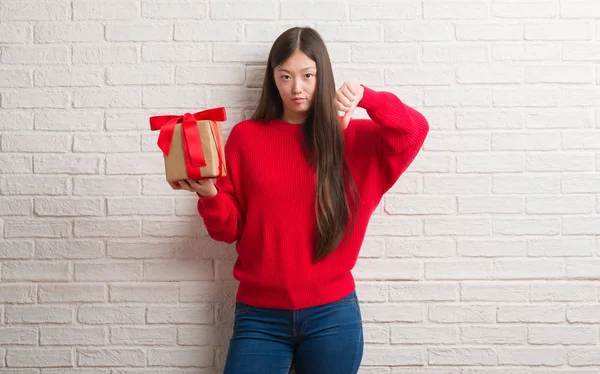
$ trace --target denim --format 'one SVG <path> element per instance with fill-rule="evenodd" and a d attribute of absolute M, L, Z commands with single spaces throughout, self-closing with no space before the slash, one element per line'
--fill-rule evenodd
<path fill-rule="evenodd" d="M 288 374 L 293 366 L 296 374 L 357 374 L 362 359 L 364 342 L 360 306 L 354 290 L 351 294 L 337 301 L 323 305 L 297 310 L 286 310 L 255 307 L 236 301 L 234 326 L 223 374 Z"/>

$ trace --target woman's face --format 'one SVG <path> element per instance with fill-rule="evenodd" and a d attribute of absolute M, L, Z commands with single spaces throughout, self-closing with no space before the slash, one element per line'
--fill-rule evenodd
<path fill-rule="evenodd" d="M 274 70 L 274 79 L 283 103 L 284 111 L 283 115 L 285 120 L 289 122 L 300 123 L 304 121 L 311 106 L 316 86 L 316 63 L 301 51 L 296 49 L 296 52 Z"/>

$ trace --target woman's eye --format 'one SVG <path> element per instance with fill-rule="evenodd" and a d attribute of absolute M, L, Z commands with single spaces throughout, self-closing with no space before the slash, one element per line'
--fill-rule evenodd
<path fill-rule="evenodd" d="M 282 75 L 281 78 L 284 79 L 288 79 L 291 78 L 287 75 Z"/>
<path fill-rule="evenodd" d="M 309 79 L 310 78 L 314 76 L 315 75 L 311 73 L 307 73 L 305 76 L 305 78 Z"/>

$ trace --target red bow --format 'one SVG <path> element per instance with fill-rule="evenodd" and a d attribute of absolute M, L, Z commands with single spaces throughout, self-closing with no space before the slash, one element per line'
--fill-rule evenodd
<path fill-rule="evenodd" d="M 220 107 L 202 111 L 192 114 L 186 113 L 182 116 L 171 115 L 157 116 L 150 117 L 151 131 L 160 130 L 157 144 L 165 156 L 168 156 L 176 123 L 182 123 L 181 128 L 186 167 L 189 179 L 201 179 L 200 168 L 206 166 L 206 162 L 197 125 L 197 121 L 206 120 L 212 121 L 213 130 L 217 138 L 217 146 L 219 155 L 221 155 L 221 141 L 216 123 L 226 121 L 226 112 L 224 107 Z M 219 156 L 219 165 L 220 173 L 222 170 L 222 160 Z"/>

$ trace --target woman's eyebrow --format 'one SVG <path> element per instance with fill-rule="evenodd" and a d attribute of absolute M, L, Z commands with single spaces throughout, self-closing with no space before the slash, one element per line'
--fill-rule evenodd
<path fill-rule="evenodd" d="M 302 71 L 313 69 L 316 69 L 316 66 L 311 66 L 313 67 L 307 67 L 300 70 Z M 291 72 L 287 70 L 282 68 L 279 68 L 276 70 L 286 72 L 289 72 L 287 73 Z"/>

